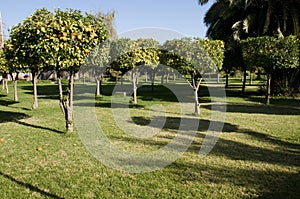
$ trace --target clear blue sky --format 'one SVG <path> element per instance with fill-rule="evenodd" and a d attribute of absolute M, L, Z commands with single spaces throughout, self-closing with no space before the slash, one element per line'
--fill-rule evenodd
<path fill-rule="evenodd" d="M 211 4 L 203 6 L 198 6 L 198 0 L 0 0 L 0 9 L 5 30 L 19 23 L 24 19 L 33 13 L 35 9 L 45 7 L 50 10 L 57 8 L 65 9 L 66 8 L 79 9 L 85 12 L 93 13 L 99 11 L 106 13 L 106 12 L 115 10 L 116 12 L 115 26 L 118 33 L 119 34 L 135 29 L 147 27 L 154 27 L 170 29 L 181 33 L 188 36 L 205 37 L 206 28 L 203 22 L 204 15 Z M 7 36 L 7 31 L 5 33 Z"/>

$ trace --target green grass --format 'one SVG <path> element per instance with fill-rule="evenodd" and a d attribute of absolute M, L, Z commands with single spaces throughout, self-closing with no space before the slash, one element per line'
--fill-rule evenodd
<path fill-rule="evenodd" d="M 227 100 L 228 104 L 224 132 L 211 153 L 206 158 L 198 158 L 199 150 L 209 123 L 211 112 L 211 105 L 205 88 L 200 93 L 202 105 L 201 109 L 200 124 L 196 138 L 185 154 L 172 164 L 161 170 L 148 173 L 134 174 L 118 171 L 103 165 L 88 152 L 82 143 L 77 133 L 65 133 L 63 116 L 59 108 L 57 98 L 57 86 L 53 84 L 39 84 L 39 108 L 35 110 L 30 110 L 32 99 L 31 84 L 19 83 L 19 103 L 14 103 L 12 92 L 7 95 L 1 90 L 0 97 L 0 138 L 4 138 L 4 142 L 0 142 L 0 198 L 300 198 L 300 180 L 300 100 L 275 98 L 270 106 L 263 105 L 263 96 L 255 96 L 255 88 L 250 88 L 248 94 L 242 96 L 233 88 L 229 88 Z M 112 115 L 110 105 L 110 95 L 112 85 L 105 84 L 103 96 L 96 101 L 96 112 L 100 123 L 111 140 L 128 151 L 146 152 L 155 150 L 170 142 L 178 125 L 178 105 L 167 90 L 162 87 L 156 87 L 156 93 L 150 93 L 147 88 L 139 90 L 139 106 L 131 106 L 131 115 L 136 123 L 143 125 L 149 123 L 148 109 L 155 104 L 162 104 L 169 114 L 166 123 L 160 133 L 152 138 L 141 139 L 126 135 L 117 127 Z M 42 151 L 35 150 L 40 146 Z"/>

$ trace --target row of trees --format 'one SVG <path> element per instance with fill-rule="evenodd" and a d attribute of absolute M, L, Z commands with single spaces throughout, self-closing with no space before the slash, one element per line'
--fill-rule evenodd
<path fill-rule="evenodd" d="M 100 93 L 100 85 L 103 74 L 108 71 L 112 74 L 124 75 L 128 71 L 134 69 L 131 74 L 133 81 L 133 103 L 137 103 L 137 83 L 138 77 L 141 72 L 137 66 L 144 65 L 150 70 L 147 71 L 151 76 L 152 84 L 158 71 L 162 69 L 162 65 L 167 65 L 179 71 L 188 78 L 195 95 L 195 113 L 200 114 L 198 98 L 198 92 L 202 77 L 206 72 L 217 72 L 222 66 L 222 62 L 224 55 L 223 51 L 224 45 L 222 41 L 212 41 L 207 39 L 191 38 L 176 39 L 169 41 L 162 45 L 152 39 L 145 39 L 131 40 L 126 38 L 111 40 L 106 40 L 110 35 L 115 38 L 115 32 L 111 29 L 107 31 L 105 26 L 110 25 L 114 14 L 106 19 L 102 15 L 96 16 L 89 14 L 83 14 L 77 10 L 55 10 L 53 13 L 45 9 L 39 9 L 21 23 L 13 27 L 10 34 L 10 38 L 5 42 L 5 46 L 0 55 L 1 62 L 0 67 L 1 73 L 5 73 L 10 74 L 13 79 L 15 99 L 18 102 L 17 91 L 17 78 L 19 72 L 32 72 L 32 78 L 34 98 L 32 108 L 34 109 L 38 108 L 37 87 L 38 74 L 44 71 L 56 71 L 58 75 L 58 85 L 60 106 L 66 121 L 66 129 L 73 132 L 73 94 L 74 76 L 82 65 L 85 71 L 92 67 L 94 68 L 94 74 L 97 84 L 96 95 Z M 69 82 L 66 96 L 64 96 L 61 79 L 62 79 L 61 72 L 68 72 L 69 76 Z"/>
<path fill-rule="evenodd" d="M 55 70 L 58 74 L 58 82 L 60 101 L 60 106 L 64 114 L 66 121 L 66 127 L 68 131 L 73 131 L 72 110 L 74 76 L 84 62 L 85 58 L 92 49 L 108 38 L 108 34 L 102 21 L 103 19 L 90 14 L 83 14 L 77 10 L 65 10 L 67 11 L 57 10 L 51 12 L 46 9 L 39 9 L 21 23 L 12 28 L 9 39 L 5 42 L 5 46 L 2 52 L 5 58 L 3 65 L 2 71 L 11 74 L 16 89 L 17 84 L 16 79 L 12 74 L 21 72 L 30 71 L 33 77 L 33 85 L 34 101 L 32 107 L 34 109 L 38 108 L 37 89 L 37 84 L 38 74 L 42 71 L 50 71 Z M 67 71 L 69 74 L 69 80 L 67 96 L 63 97 L 63 93 L 60 72 Z"/>
<path fill-rule="evenodd" d="M 265 37 L 249 38 L 247 40 L 243 40 L 241 43 L 245 64 L 249 67 L 262 67 L 267 74 L 266 104 L 268 105 L 270 104 L 271 86 L 271 80 L 272 74 L 276 73 L 277 70 L 282 71 L 283 69 L 287 69 L 291 70 L 296 68 L 300 69 L 300 38 L 295 36 L 291 36 L 281 39 L 277 39 L 273 37 L 269 37 Z M 299 79 L 297 79 L 298 86 L 295 86 L 299 88 Z M 287 84 L 290 82 L 286 79 L 285 82 Z"/>
<path fill-rule="evenodd" d="M 187 38 L 175 39 L 166 41 L 162 46 L 159 42 L 153 39 L 142 39 L 132 40 L 128 38 L 123 38 L 115 40 L 109 40 L 103 43 L 92 52 L 81 70 L 84 72 L 92 70 L 90 73 L 94 74 L 97 85 L 96 90 L 96 95 L 100 94 L 100 84 L 104 73 L 108 72 L 112 75 L 117 76 L 122 76 L 130 71 L 132 82 L 133 104 L 137 104 L 137 84 L 140 73 L 143 73 L 149 74 L 152 84 L 153 85 L 156 74 L 160 73 L 162 76 L 167 75 L 172 72 L 167 70 L 165 66 L 169 66 L 171 70 L 175 70 L 184 76 L 185 76 L 194 92 L 195 106 L 195 114 L 200 115 L 200 105 L 198 99 L 198 92 L 203 76 L 207 73 L 213 73 L 217 74 L 222 67 L 224 55 L 224 42 L 217 40 L 213 41 L 208 39 L 192 38 L 185 37 Z"/>
<path fill-rule="evenodd" d="M 300 1 L 296 0 L 287 0 L 283 1 L 279 0 L 219 0 L 214 2 L 208 11 L 205 16 L 204 21 L 208 27 L 207 34 L 208 38 L 223 40 L 225 43 L 225 56 L 223 69 L 227 75 L 227 77 L 230 72 L 238 69 L 244 72 L 243 91 L 245 90 L 246 77 L 247 71 L 253 72 L 258 68 L 245 63 L 242 54 L 241 41 L 251 37 L 260 37 L 267 36 L 279 38 L 283 38 L 292 35 L 299 36 L 300 32 L 299 12 L 300 8 Z M 295 81 L 289 84 L 288 89 L 282 79 L 299 79 L 300 69 L 286 69 L 281 71 L 277 70 L 273 77 L 271 88 L 273 94 L 279 93 L 288 95 L 292 95 L 291 91 L 297 91 L 297 84 Z M 201 5 L 206 4 L 210 0 L 198 0 Z"/>

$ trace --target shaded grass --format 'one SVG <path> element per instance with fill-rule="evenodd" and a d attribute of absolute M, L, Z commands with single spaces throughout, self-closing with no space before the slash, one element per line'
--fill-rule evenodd
<path fill-rule="evenodd" d="M 64 120 L 56 99 L 56 85 L 49 84 L 39 85 L 39 110 L 30 110 L 32 99 L 28 85 L 20 84 L 19 89 L 20 103 L 12 103 L 12 92 L 7 96 L 0 92 L 0 138 L 4 138 L 4 142 L 0 142 L 0 198 L 7 198 L 299 198 L 300 183 L 300 128 L 299 99 L 278 100 L 272 105 L 267 107 L 258 103 L 260 98 L 255 96 L 251 92 L 244 96 L 233 95 L 227 98 L 228 104 L 228 110 L 224 127 L 224 131 L 210 155 L 204 158 L 199 158 L 198 154 L 204 137 L 208 128 L 211 114 L 209 97 L 203 93 L 200 100 L 203 102 L 200 119 L 192 119 L 199 123 L 197 136 L 188 150 L 181 158 L 166 168 L 149 173 L 133 174 L 117 171 L 105 166 L 89 154 L 82 143 L 77 133 L 69 134 L 64 133 Z M 167 89 L 160 87 L 155 87 L 155 93 L 148 93 L 149 87 L 142 88 L 139 92 L 139 106 L 131 106 L 130 113 L 133 121 L 132 125 L 148 125 L 152 118 L 149 111 L 153 105 L 158 104 L 163 105 L 167 113 L 167 119 L 161 131 L 152 138 L 142 139 L 127 135 L 116 125 L 111 112 L 110 93 L 114 85 L 104 86 L 104 95 L 96 100 L 96 112 L 100 123 L 109 138 L 121 147 L 128 151 L 149 152 L 165 146 L 175 135 L 182 117 L 178 112 L 178 104 Z M 35 150 L 41 145 L 42 151 Z M 154 125 L 153 128 L 162 128 Z"/>

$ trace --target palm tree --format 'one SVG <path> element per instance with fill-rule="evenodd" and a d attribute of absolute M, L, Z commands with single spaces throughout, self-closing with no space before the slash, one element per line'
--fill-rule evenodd
<path fill-rule="evenodd" d="M 206 14 L 204 21 L 209 28 L 207 32 L 207 36 L 212 38 L 217 37 L 227 38 L 231 35 L 238 40 L 249 36 L 254 37 L 267 35 L 272 36 L 277 35 L 275 36 L 281 37 L 293 34 L 294 35 L 300 35 L 299 19 L 300 15 L 298 10 L 300 10 L 300 0 L 284 0 L 286 1 L 278 0 L 217 0 L 212 6 Z M 202 6 L 210 0 L 199 0 L 199 2 Z"/>
<path fill-rule="evenodd" d="M 245 64 L 243 64 L 239 41 L 248 37 L 255 37 L 268 35 L 269 36 L 273 36 L 282 37 L 293 34 L 295 35 L 299 35 L 299 16 L 300 4 L 299 0 L 287 0 L 283 1 L 279 0 L 216 0 L 206 14 L 204 20 L 205 24 L 208 25 L 207 36 L 212 39 L 219 39 L 225 41 L 226 56 L 224 65 L 225 70 L 229 71 L 232 66 L 230 66 L 239 64 L 244 72 L 244 78 L 243 91 L 245 90 L 246 68 Z M 236 63 L 231 64 L 226 59 L 234 56 Z M 206 4 L 209 0 L 198 0 L 200 5 Z"/>

